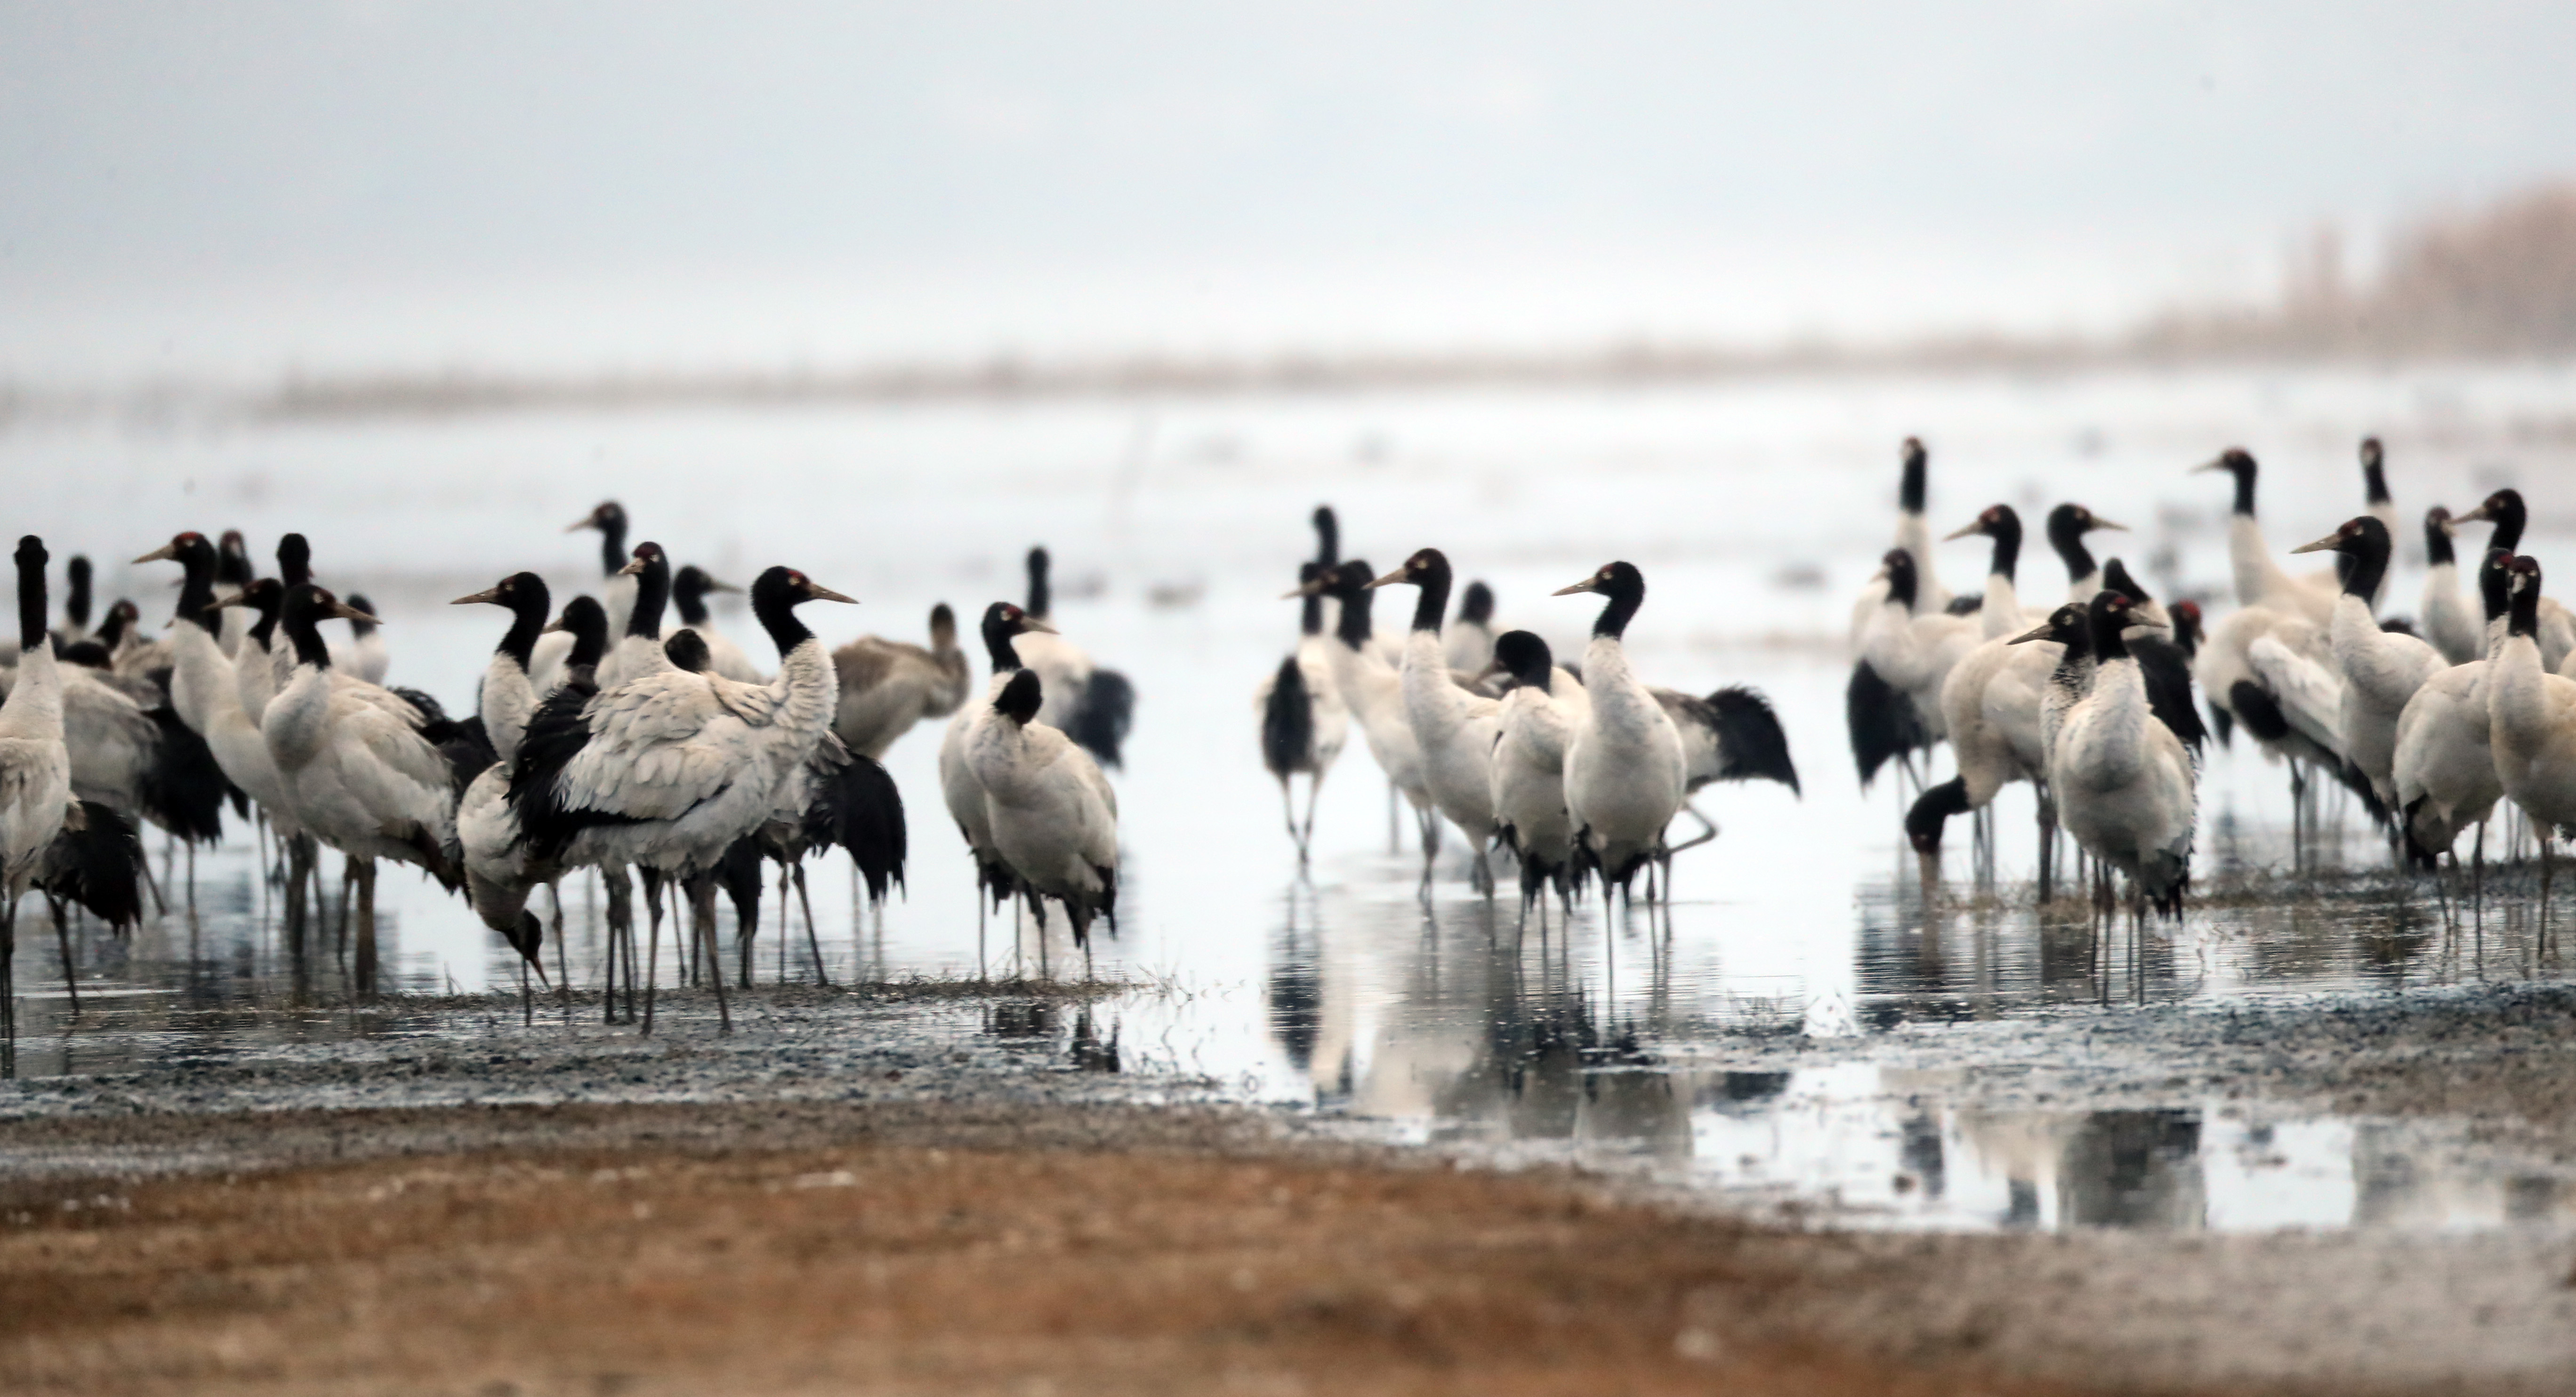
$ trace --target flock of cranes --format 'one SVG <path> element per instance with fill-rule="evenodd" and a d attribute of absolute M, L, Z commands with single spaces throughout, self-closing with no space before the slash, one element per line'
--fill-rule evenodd
<path fill-rule="evenodd" d="M 1935 578 L 1925 511 L 1927 459 L 1920 442 L 1905 442 L 1896 546 L 1855 607 L 1847 721 L 1863 787 L 1891 760 L 1919 786 L 1904 825 L 1930 876 L 1949 816 L 1986 811 L 2002 786 L 2028 781 L 2038 791 L 2041 899 L 2049 897 L 2059 828 L 2103 871 L 2124 875 L 2139 924 L 2148 908 L 2178 917 L 2189 882 L 2197 782 L 2209 727 L 2226 743 L 2237 730 L 2290 768 L 2295 849 L 2313 832 L 2319 776 L 2348 789 L 2385 831 L 2400 865 L 2431 869 L 2475 827 L 2474 868 L 2483 873 L 2485 825 L 2508 800 L 2538 836 L 2542 860 L 2541 941 L 2545 945 L 2553 838 L 2576 838 L 2576 622 L 2541 590 L 2541 564 L 2518 553 L 2529 512 L 2519 492 L 2503 488 L 2459 516 L 2437 505 L 2423 517 L 2428 563 L 2418 623 L 2383 618 L 2398 524 L 2380 441 L 2361 443 L 2365 511 L 2290 553 L 2331 553 L 2333 570 L 2294 575 L 2275 558 L 2256 514 L 2259 467 L 2249 452 L 2232 448 L 2198 469 L 2228 474 L 2235 485 L 2228 544 L 2237 608 L 2207 626 L 2195 602 L 2159 605 L 2116 558 L 2097 565 L 2084 538 L 2117 526 L 2070 502 L 2051 510 L 2046 536 L 2068 571 L 2067 603 L 2041 614 L 2016 591 L 2021 522 L 2009 505 L 1994 505 L 1949 538 L 1986 537 L 1992 558 L 1982 591 L 1954 598 Z M 2463 597 L 2455 541 L 2462 524 L 2493 524 L 2476 570 L 2476 604 Z M 1931 785 L 1915 764 L 1944 740 L 1955 750 L 1957 776 Z M 2211 723 L 2204 727 L 2193 691 L 2206 700 Z"/>
<path fill-rule="evenodd" d="M 1134 695 L 1123 675 L 1098 666 L 1045 622 L 1047 557 L 1030 554 L 1031 608 L 995 603 L 982 629 L 996 669 L 986 703 L 968 706 L 969 669 L 947 606 L 932 611 L 928 648 L 870 636 L 830 652 L 798 615 L 807 603 L 852 601 L 791 567 L 769 567 L 745 591 L 778 663 L 766 674 L 708 616 L 705 597 L 728 587 L 649 541 L 626 547 L 626 512 L 608 501 L 572 527 L 601 533 L 602 589 L 556 604 L 541 576 L 520 571 L 456 603 L 501 607 L 510 619 L 478 681 L 474 715 L 455 720 L 428 694 L 383 685 L 390 656 L 373 610 L 316 583 L 308 540 L 291 533 L 277 547 L 278 576 L 258 578 L 241 536 L 183 532 L 135 561 L 177 563 L 182 575 L 166 639 L 146 640 L 134 604 L 118 601 L 90 631 L 92 565 L 69 559 L 63 625 L 51 625 L 47 548 L 30 535 L 15 553 L 21 623 L 0 678 L 0 898 L 0 1042 L 14 1043 L 14 917 L 24 892 L 39 889 L 52 906 L 75 1015 L 79 992 L 64 908 L 75 903 L 122 932 L 158 897 L 139 831 L 157 826 L 192 852 L 222 835 L 224 805 L 275 833 L 283 866 L 283 929 L 302 983 L 309 936 L 327 923 L 320 851 L 346 858 L 341 936 L 354 944 L 351 990 L 366 999 L 378 989 L 375 886 L 381 863 L 410 864 L 456 893 L 521 956 L 521 978 L 545 979 L 546 926 L 529 905 L 536 889 L 593 869 L 609 890 L 605 1014 L 651 1027 L 665 887 L 675 888 L 690 909 L 686 974 L 713 983 L 721 1020 L 731 1026 L 713 913 L 720 892 L 736 906 L 741 979 L 748 981 L 765 863 L 778 863 L 783 939 L 789 886 L 805 901 L 804 860 L 835 847 L 847 850 L 873 904 L 901 882 L 909 843 L 901 796 L 877 759 L 918 722 L 955 715 L 943 751 L 943 793 L 996 895 L 1061 901 L 1079 940 L 1116 903 L 1116 806 L 1100 765 L 1117 766 Z M 641 881 L 650 918 L 643 947 L 636 946 L 630 871 Z M 560 891 L 553 901 L 558 973 L 566 972 Z M 324 638 L 331 622 L 349 623 L 347 641 Z M 1042 720 L 1053 703 L 1066 731 Z"/>
<path fill-rule="evenodd" d="M 1299 567 L 1300 640 L 1257 693 L 1263 761 L 1280 785 L 1286 825 L 1302 860 L 1309 852 L 1317 791 L 1343 748 L 1353 721 L 1392 790 L 1416 812 L 1428 895 L 1444 820 L 1468 838 L 1470 886 L 1490 896 L 1497 888 L 1490 857 L 1498 846 L 1517 863 L 1524 916 L 1550 889 L 1570 915 L 1573 897 L 1593 880 L 1626 891 L 1649 865 L 1648 898 L 1670 900 L 1671 856 L 1715 833 L 1686 799 L 1710 782 L 1768 779 L 1799 788 L 1785 735 L 1767 699 L 1743 686 L 1722 688 L 1704 698 L 1645 684 L 1631 666 L 1623 636 L 1646 598 L 1644 577 L 1632 563 L 1612 562 L 1555 595 L 1596 594 L 1605 600 L 1579 667 L 1557 665 L 1544 639 L 1526 630 L 1492 632 L 1493 590 L 1470 582 L 1457 617 L 1443 625 L 1456 576 L 1443 551 L 1425 547 L 1382 576 L 1362 560 L 1340 558 L 1338 519 L 1328 506 L 1313 513 L 1319 554 Z M 1373 624 L 1373 595 L 1390 585 L 1416 588 L 1416 606 L 1402 641 L 1390 645 Z M 1667 839 L 1671 822 L 1691 812 L 1708 833 L 1677 846 Z M 1298 818 L 1292 785 L 1299 775 L 1309 780 L 1305 816 Z"/>
<path fill-rule="evenodd" d="M 508 613 L 467 719 L 385 679 L 389 656 L 372 607 L 319 585 L 308 540 L 287 534 L 262 578 L 241 535 L 183 532 L 137 560 L 180 567 L 175 615 L 157 640 L 131 601 L 110 604 L 92 630 L 93 568 L 70 558 L 61 624 L 50 615 L 46 546 L 31 535 L 15 552 L 20 617 L 0 717 L 0 1000 L 23 892 L 83 908 L 121 929 L 166 896 L 141 851 L 145 826 L 193 849 L 255 811 L 282 851 L 285 931 L 301 972 L 309 930 L 327 921 L 320 852 L 345 858 L 341 933 L 355 941 L 354 993 L 375 992 L 377 867 L 407 863 L 461 894 L 541 982 L 548 939 L 565 974 L 558 889 L 552 938 L 530 902 L 577 870 L 595 870 L 609 892 L 605 1014 L 651 1028 L 666 886 L 689 908 L 685 974 L 708 980 L 729 1026 L 714 903 L 733 899 L 744 982 L 768 864 L 777 864 L 782 954 L 792 887 L 822 976 L 803 862 L 846 849 L 873 903 L 900 884 L 909 845 L 902 798 L 878 761 L 914 725 L 940 718 L 939 793 L 976 866 L 979 912 L 1011 904 L 1060 906 L 1087 964 L 1094 923 L 1116 927 L 1120 859 L 1114 787 L 1135 690 L 1056 631 L 1048 553 L 1029 553 L 1027 605 L 992 602 L 975 627 L 992 675 L 978 697 L 953 611 L 933 609 L 927 647 L 871 637 L 828 651 L 799 608 L 852 600 L 787 566 L 766 569 L 744 590 L 777 663 L 767 671 L 713 622 L 706 599 L 728 586 L 629 534 L 626 511 L 607 501 L 571 527 L 600 535 L 601 587 L 560 603 L 531 571 L 456 601 Z M 2042 898 L 2050 895 L 2060 829 L 2098 870 L 2097 907 L 2124 876 L 2134 920 L 2183 910 L 2205 743 L 2241 732 L 2290 769 L 2297 835 L 2311 827 L 2317 776 L 2348 788 L 2385 827 L 2400 861 L 2428 867 L 2467 834 L 2509 801 L 2541 837 L 2545 929 L 2552 838 L 2576 835 L 2576 626 L 2519 547 L 2529 511 L 2509 488 L 2464 513 L 2426 512 L 2427 571 L 2418 627 L 2382 619 L 2398 522 L 2378 441 L 2362 443 L 2365 511 L 2293 553 L 2331 553 L 2334 570 L 2296 575 L 2277 561 L 2256 517 L 2258 465 L 2241 449 L 2208 463 L 2235 485 L 2229 544 L 2237 607 L 2208 624 L 2193 601 L 2162 604 L 2087 540 L 2121 527 L 2072 502 L 2050 510 L 2042 535 L 2069 575 L 2063 605 L 2025 604 L 2018 586 L 2023 521 L 2000 503 L 1947 537 L 1987 543 L 1982 587 L 1955 596 L 1938 581 L 1926 509 L 1928 456 L 1905 443 L 1896 544 L 1854 607 L 1847 720 L 1862 785 L 1892 762 L 1916 788 L 1904 831 L 1930 867 L 1950 816 L 1972 814 L 1990 856 L 1992 801 L 2015 782 L 2036 789 Z M 1578 663 L 1564 663 L 1530 630 L 1494 631 L 1492 588 L 1458 582 L 1447 554 L 1425 547 L 1385 574 L 1341 553 L 1336 515 L 1316 509 L 1317 555 L 1298 566 L 1299 640 L 1260 691 L 1260 746 L 1301 861 L 1311 847 L 1318 790 L 1356 730 L 1399 802 L 1415 811 L 1427 895 L 1445 822 L 1467 838 L 1471 886 L 1492 896 L 1497 847 L 1517 869 L 1523 916 L 1599 883 L 1669 902 L 1674 853 L 1672 824 L 1708 782 L 1799 779 L 1776 713 L 1742 686 L 1698 696 L 1646 683 L 1624 645 L 1647 591 L 1638 567 L 1615 561 L 1561 591 L 1602 603 Z M 1373 603 L 1390 586 L 1415 589 L 1408 625 L 1382 634 Z M 2457 531 L 2492 525 L 2464 592 Z M 637 946 L 630 870 L 644 889 L 648 930 Z M 1956 754 L 1952 779 L 1928 779 L 1937 744 Z"/>

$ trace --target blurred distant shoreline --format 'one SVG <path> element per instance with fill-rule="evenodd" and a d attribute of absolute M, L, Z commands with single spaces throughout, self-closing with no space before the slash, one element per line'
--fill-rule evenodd
<path fill-rule="evenodd" d="M 1443 349 L 1191 355 L 1145 353 L 1047 357 L 1004 353 L 971 360 L 826 368 L 635 371 L 559 375 L 462 368 L 406 372 L 292 373 L 270 387 L 227 390 L 170 383 L 120 392 L 62 393 L 0 384 L 0 425 L 55 417 L 200 412 L 279 422 L 565 410 L 600 411 L 1109 398 L 1171 398 L 1506 388 L 1654 387 L 1775 377 L 1899 373 L 2081 372 L 2105 369 L 2313 363 L 2528 362 L 2576 359 L 2576 185 L 2552 185 L 2470 213 L 2426 220 L 2394 240 L 2376 275 L 2357 284 L 2345 274 L 2339 238 L 2324 231 L 2292 254 L 2279 299 L 2266 306 L 2168 311 L 2122 334 L 2035 336 L 1969 332 L 1872 347 L 1818 340 L 1754 347 L 1642 339 L 1557 349 Z"/>

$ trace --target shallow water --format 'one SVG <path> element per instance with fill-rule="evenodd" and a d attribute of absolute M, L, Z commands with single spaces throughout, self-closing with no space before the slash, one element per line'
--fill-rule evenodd
<path fill-rule="evenodd" d="M 2501 478 L 2568 479 L 2570 436 L 2544 430 L 2569 375 L 2531 369 L 2397 376 L 2311 373 L 1785 382 L 1652 392 L 1452 395 L 300 424 L 177 422 L 19 426 L 0 446 L 31 526 L 102 559 L 133 557 L 182 527 L 311 533 L 325 582 L 370 594 L 389 622 L 393 675 L 462 709 L 503 617 L 441 602 L 533 565 L 564 593 L 597 582 L 595 537 L 558 532 L 604 494 L 624 498 L 644 537 L 732 579 L 787 561 L 866 603 L 806 612 L 823 634 L 918 636 L 926 608 L 1016 595 L 1018 550 L 1044 540 L 1060 559 L 1059 625 L 1141 691 L 1122 800 L 1122 925 L 1093 949 L 1097 974 L 1149 985 L 1096 1006 L 1086 1064 L 1214 1080 L 1228 1096 L 1317 1107 L 1401 1138 L 1628 1163 L 1745 1200 L 1912 1226 L 2486 1226 L 2565 1214 L 2564 1182 L 2465 1143 L 2466 1133 L 2181 1100 L 2153 1110 L 1989 1110 L 1980 1088 L 1864 1061 L 1784 1072 L 1727 1065 L 1749 1042 L 2121 1010 L 2118 1004 L 2381 993 L 2525 973 L 2528 907 L 2499 898 L 2474 932 L 2448 933 L 2430 898 L 2332 876 L 2385 862 L 2354 810 L 2333 829 L 2317 887 L 2285 879 L 2286 774 L 2245 747 L 2209 759 L 2198 872 L 2212 896 L 2177 932 L 2115 937 L 2098 963 L 2081 921 L 2042 921 L 2022 888 L 2035 862 L 2026 787 L 1996 803 L 1998 898 L 1981 895 L 1966 821 L 1953 823 L 1946 892 L 1927 900 L 1891 779 L 1857 790 L 1841 732 L 1842 626 L 1887 532 L 1896 437 L 1919 430 L 1934 444 L 1934 524 L 1947 528 L 2001 497 L 2033 516 L 2063 493 L 2137 528 L 2094 540 L 2189 593 L 2223 584 L 2223 484 L 2182 470 L 2233 439 L 2266 453 L 2266 516 L 2276 545 L 2320 534 L 2360 503 L 2350 444 L 2365 428 L 2389 434 L 2400 506 L 2468 502 Z M 1724 833 L 1681 859 L 1669 922 L 1587 904 L 1567 927 L 1471 895 L 1454 831 L 1426 906 L 1416 857 L 1391 849 L 1387 793 L 1356 737 L 1323 790 L 1313 863 L 1300 870 L 1256 750 L 1251 690 L 1294 640 L 1295 606 L 1275 600 L 1312 544 L 1302 517 L 1319 498 L 1341 507 L 1346 550 L 1386 566 L 1432 542 L 1501 596 L 1501 616 L 1575 653 L 1594 606 L 1546 594 L 1615 555 L 1638 561 L 1653 588 L 1630 645 L 1649 678 L 1693 690 L 1751 682 L 1778 704 L 1805 787 L 1713 787 L 1694 802 Z M 112 1072 L 176 1052 L 248 1060 L 303 1043 L 458 1031 L 456 1016 L 240 1015 L 293 992 L 257 850 L 246 834 L 196 858 L 191 916 L 184 855 L 168 879 L 179 909 L 120 945 L 88 930 L 76 949 L 90 1012 L 67 1033 L 53 938 L 34 902 L 20 924 L 25 1077 Z M 877 917 L 856 912 L 846 862 L 817 864 L 810 881 L 824 972 L 834 981 L 1078 969 L 1079 952 L 1003 917 L 980 929 L 966 859 L 936 802 L 934 725 L 899 743 L 888 763 L 911 804 L 909 891 Z M 407 870 L 387 870 L 378 897 L 386 987 L 427 994 L 516 988 L 515 962 L 462 906 Z M 596 986 L 599 898 L 585 879 L 566 888 L 567 938 L 546 962 Z M 756 980 L 813 978 L 801 923 L 782 939 L 774 888 L 755 944 Z M 1062 1015 L 997 1010 L 952 1031 L 1077 1051 Z M 172 568 L 102 566 L 106 589 L 163 612 Z M 2025 597 L 2055 597 L 2063 572 L 2035 540 L 2021 570 Z M 2569 501 L 2536 498 L 2535 552 L 2565 538 Z M 1985 552 L 1965 541 L 1939 554 L 1950 583 L 1971 586 Z M 764 648 L 745 615 L 718 613 L 756 655 Z M 327 996 L 343 974 L 334 955 L 310 968 Z M 1380 625 L 1400 624 L 1412 594 L 1380 602 Z M 2412 611 L 2413 572 L 2400 572 L 2391 609 Z"/>

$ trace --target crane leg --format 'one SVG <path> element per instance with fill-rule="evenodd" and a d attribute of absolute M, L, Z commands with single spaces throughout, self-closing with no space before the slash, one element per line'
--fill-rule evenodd
<path fill-rule="evenodd" d="M 642 871 L 648 915 L 648 928 L 644 976 L 644 1015 L 640 1032 L 649 1037 L 654 1023 L 655 994 L 658 978 L 658 940 L 661 921 L 660 884 L 657 873 L 649 868 Z"/>
<path fill-rule="evenodd" d="M 691 890 L 692 915 L 697 924 L 699 938 L 704 942 L 708 974 L 715 991 L 720 1013 L 720 1032 L 730 1034 L 729 1007 L 717 941 L 715 909 L 716 886 L 712 876 L 703 876 L 701 882 Z"/>
<path fill-rule="evenodd" d="M 1302 862 L 1305 851 L 1310 851 L 1317 804 L 1324 773 L 1319 771 L 1311 775 L 1306 813 L 1299 839 Z"/>
<path fill-rule="evenodd" d="M 70 1018 L 78 1020 L 80 1010 L 76 969 L 62 902 L 49 893 L 46 898 L 58 939 L 58 949 L 68 991 Z"/>
<path fill-rule="evenodd" d="M 794 885 L 803 918 L 818 985 L 830 986 L 822 954 L 803 869 L 800 862 L 792 867 Z M 785 910 L 782 897 L 782 956 L 784 952 L 785 926 Z M 980 921 L 979 917 L 979 965 L 980 961 Z"/>
<path fill-rule="evenodd" d="M 373 859 L 353 860 L 352 876 L 356 884 L 356 899 L 358 906 L 358 926 L 356 932 L 356 980 L 358 995 L 362 1002 L 374 1002 L 378 992 L 378 947 L 375 905 L 377 865 Z"/>
<path fill-rule="evenodd" d="M 568 1027 L 571 998 L 568 953 L 564 939 L 564 911 L 560 888 L 560 879 L 548 883 L 552 912 L 552 929 L 558 956 L 557 988 L 566 1009 Z"/>
<path fill-rule="evenodd" d="M 13 890 L 0 887 L 0 1076 L 15 1078 L 16 1004 L 14 990 L 14 922 L 19 895 Z"/>

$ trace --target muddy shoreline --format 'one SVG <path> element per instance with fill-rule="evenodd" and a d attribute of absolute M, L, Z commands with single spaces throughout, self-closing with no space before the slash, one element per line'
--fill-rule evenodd
<path fill-rule="evenodd" d="M 750 1213 L 726 1201 L 847 1191 L 795 1181 L 972 1157 L 983 1181 L 967 1216 L 1129 1208 L 1115 1236 L 1155 1239 L 1122 1265 L 1173 1274 L 1206 1259 L 1197 1233 L 1153 1229 L 1155 1197 L 1197 1214 L 1205 1236 L 1262 1249 L 1264 1270 L 1309 1278 L 1283 1301 L 1278 1291 L 1212 1291 L 1237 1297 L 1137 1340 L 1143 1348 L 1032 1340 L 1016 1360 L 968 1359 L 926 1330 L 918 1345 L 838 1346 L 764 1331 L 768 1306 L 670 1321 L 666 1361 L 628 1371 L 621 1391 L 723 1386 L 728 1352 L 806 1344 L 821 1367 L 742 1376 L 781 1391 L 804 1386 L 998 1391 L 1035 1374 L 1062 1390 L 1200 1390 L 1267 1373 L 1268 1390 L 1506 1390 L 1588 1379 L 1645 1390 L 1706 1384 L 1722 1354 L 1736 1385 L 1759 1391 L 1886 1390 L 1892 1373 L 1928 1392 L 2067 1384 L 2080 1390 L 2554 1391 L 2576 1370 L 2576 1235 L 2557 1223 L 2465 1234 L 2346 1230 L 2223 1236 L 2082 1229 L 2046 1235 L 1905 1235 L 1828 1227 L 1833 1217 L 1745 1216 L 1650 1167 L 1583 1169 L 1461 1142 L 1453 1148 L 1398 1148 L 1372 1122 L 1229 1099 L 1221 1082 L 1084 1070 L 1111 1064 L 990 1031 L 1029 1006 L 786 994 L 745 1008 L 742 1033 L 720 1038 L 678 994 L 666 1034 L 503 1025 L 495 1005 L 451 1005 L 436 1032 L 281 1044 L 214 1056 L 178 1052 L 131 1070 L 0 1087 L 0 1284 L 26 1322 L 4 1348 L 13 1390 L 604 1390 L 541 1358 L 592 1343 L 613 1346 L 632 1316 L 575 1306 L 557 1316 L 575 1337 L 527 1335 L 527 1348 L 476 1339 L 489 1364 L 423 1368 L 416 1337 L 370 1346 L 365 1323 L 401 1328 L 402 1305 L 358 1326 L 355 1337 L 308 1364 L 292 1336 L 344 1287 L 441 1295 L 439 1276 L 502 1267 L 472 1284 L 505 1296 L 514 1284 L 556 1296 L 590 1283 L 558 1271 L 593 1243 L 542 1219 L 587 1216 L 586 1182 L 602 1170 L 639 1170 L 636 1199 L 664 1217 L 734 1218 L 758 1242 L 680 1293 L 771 1294 L 781 1281 L 777 1260 L 831 1230 L 798 1209 Z M 1810 1040 L 1767 1034 L 1704 1051 L 1743 1071 L 1868 1059 L 2004 1113 L 2077 1101 L 2148 1108 L 2175 1099 L 2311 1105 L 2402 1124 L 2420 1118 L 2465 1121 L 2541 1176 L 2576 1167 L 2576 989 L 2548 984 L 2415 991 L 2390 996 L 2066 1012 Z M 463 1172 L 446 1215 L 478 1227 L 473 1246 L 425 1235 L 420 1252 L 335 1250 L 280 1293 L 249 1281 L 229 1261 L 198 1302 L 231 1316 L 212 1330 L 101 1315 L 155 1316 L 177 1282 L 153 1261 L 171 1229 L 253 1236 L 421 1170 Z M 1401 1261 L 1445 1285 L 1491 1272 L 1491 1262 L 1441 1251 L 1438 1220 L 1492 1215 L 1573 1218 L 1508 1266 L 1518 1290 L 1408 1358 L 1401 1343 L 1354 1369 L 1338 1325 L 1410 1324 L 1375 1279 L 1393 1216 L 1428 1228 Z M 1322 1208 L 1308 1233 L 1274 1236 L 1268 1193 L 1243 1181 L 1402 1198 L 1384 1214 Z M 941 1263 L 965 1292 L 1035 1285 L 991 1245 Z M 1515 1341 L 1545 1332 L 1528 1317 L 1570 1305 L 1607 1348 Z M 1635 1259 L 1722 1256 L 1732 1279 L 1686 1283 Z M 276 1341 L 223 1347 L 237 1299 Z M 74 1314 L 46 1296 L 77 1270 L 96 1301 Z M 902 1190 L 857 1190 L 909 1216 Z"/>

